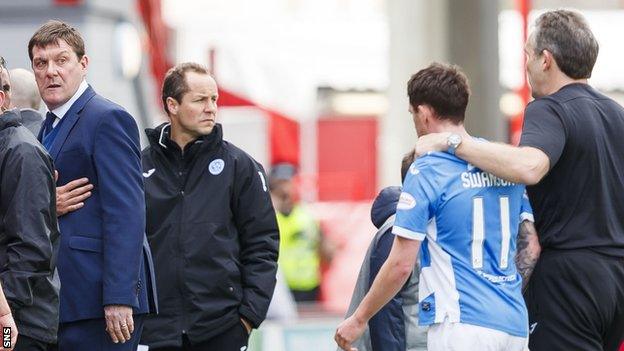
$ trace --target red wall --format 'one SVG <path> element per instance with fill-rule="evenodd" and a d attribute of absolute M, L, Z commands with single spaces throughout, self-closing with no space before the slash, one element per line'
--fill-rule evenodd
<path fill-rule="evenodd" d="M 376 117 L 338 118 L 323 118 L 318 121 L 318 200 L 323 201 L 355 201 L 372 199 L 376 194 L 376 181 L 377 151 L 376 147 L 377 129 L 377 121 Z"/>

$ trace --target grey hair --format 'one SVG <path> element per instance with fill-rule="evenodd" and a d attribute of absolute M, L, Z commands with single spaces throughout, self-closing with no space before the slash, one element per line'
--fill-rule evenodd
<path fill-rule="evenodd" d="M 575 11 L 559 9 L 560 10 L 549 11 L 543 14 L 536 20 L 533 41 L 535 54 L 540 55 L 545 50 L 549 51 L 553 56 L 558 66 L 564 74 L 573 79 L 582 79 L 590 77 L 598 55 L 599 49 L 599 45 L 584 17 L 579 13 Z"/>
<path fill-rule="evenodd" d="M 30 108 L 36 110 L 40 109 L 41 101 L 41 97 L 33 73 L 27 70 L 20 68 L 10 70 L 11 77 L 12 89 L 11 103 L 18 108 Z"/>

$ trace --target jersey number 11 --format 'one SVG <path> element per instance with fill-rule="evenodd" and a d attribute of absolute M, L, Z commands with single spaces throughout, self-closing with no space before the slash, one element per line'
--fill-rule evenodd
<path fill-rule="evenodd" d="M 478 269 L 483 268 L 483 249 L 485 238 L 485 231 L 484 210 L 483 197 L 475 197 L 473 200 L 473 215 L 472 238 L 471 250 L 472 254 L 472 264 L 473 268 Z M 500 208 L 501 238 L 501 249 L 499 263 L 500 269 L 506 269 L 508 266 L 508 259 L 510 248 L 511 233 L 510 228 L 510 209 L 508 196 L 501 196 L 499 199 Z"/>

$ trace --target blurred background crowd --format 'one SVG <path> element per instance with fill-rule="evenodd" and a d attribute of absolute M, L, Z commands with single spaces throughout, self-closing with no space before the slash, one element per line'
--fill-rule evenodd
<path fill-rule="evenodd" d="M 600 44 L 600 53 L 590 84 L 624 104 L 624 51 L 619 34 L 624 32 L 624 0 L 615 0 L 289 0 L 20 0 L 0 0 L 0 31 L 6 68 L 31 70 L 26 44 L 33 31 L 50 18 L 65 20 L 80 29 L 92 61 L 88 80 L 105 96 L 125 107 L 143 129 L 167 120 L 160 105 L 160 87 L 166 70 L 176 63 L 190 60 L 208 65 L 219 85 L 219 122 L 224 125 L 224 137 L 252 155 L 267 169 L 273 202 L 277 212 L 281 236 L 279 284 L 268 321 L 252 337 L 251 350 L 305 350 L 313 339 L 316 350 L 334 350 L 333 331 L 346 310 L 364 253 L 376 229 L 370 221 L 370 205 L 381 187 L 400 184 L 399 166 L 403 155 L 415 144 L 416 136 L 407 107 L 406 82 L 410 75 L 435 60 L 460 65 L 470 79 L 472 91 L 467 128 L 471 133 L 495 141 L 518 142 L 523 110 L 530 97 L 524 70 L 524 38 L 533 19 L 547 8 L 574 7 L 585 15 Z M 13 80 L 28 81 L 27 71 L 12 71 Z M 30 107 L 45 112 L 36 97 Z"/>

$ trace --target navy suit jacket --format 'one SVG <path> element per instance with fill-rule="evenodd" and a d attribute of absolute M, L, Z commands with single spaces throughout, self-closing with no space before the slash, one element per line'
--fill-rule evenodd
<path fill-rule="evenodd" d="M 72 106 L 55 128 L 59 128 L 49 151 L 59 175 L 57 187 L 85 176 L 94 187 L 89 198 L 85 200 L 83 207 L 58 218 L 61 234 L 57 265 L 61 283 L 60 298 L 60 323 L 104 317 L 104 305 L 123 305 L 132 306 L 135 314 L 154 312 L 157 308 L 151 256 L 145 237 L 145 207 L 141 166 L 139 133 L 135 120 L 121 107 L 95 93 L 90 86 Z M 39 134 L 39 141 L 43 140 L 42 129 Z"/>

